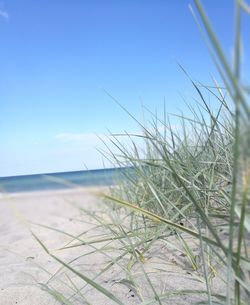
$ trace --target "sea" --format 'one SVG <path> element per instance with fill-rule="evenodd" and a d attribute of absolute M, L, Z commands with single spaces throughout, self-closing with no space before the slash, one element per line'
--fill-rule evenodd
<path fill-rule="evenodd" d="M 131 171 L 133 168 L 109 168 L 107 169 L 88 170 L 80 171 L 65 172 L 53 173 L 41 174 L 25 175 L 4 177 L 0 177 L 0 193 L 6 193 L 26 192 L 31 191 L 52 190 L 70 188 L 79 187 L 102 186 L 106 186 L 116 184 L 121 178 L 125 171 Z"/>

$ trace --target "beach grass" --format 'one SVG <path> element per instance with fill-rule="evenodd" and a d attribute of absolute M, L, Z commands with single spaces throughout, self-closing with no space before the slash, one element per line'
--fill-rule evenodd
<path fill-rule="evenodd" d="M 63 269 L 69 270 L 72 277 L 82 280 L 85 284 L 77 286 L 69 275 L 66 281 L 72 292 L 67 298 L 49 287 L 51 280 L 45 285 L 50 293 L 55 295 L 62 304 L 75 304 L 72 298 L 77 295 L 84 304 L 91 304 L 83 290 L 90 286 L 110 300 L 120 305 L 129 303 L 122 299 L 113 292 L 112 285 L 121 285 L 129 288 L 130 294 L 137 304 L 168 304 L 170 298 L 175 305 L 185 296 L 186 304 L 210 304 L 238 305 L 249 304 L 250 294 L 250 199 L 249 195 L 250 173 L 250 110 L 246 89 L 241 80 L 241 14 L 247 9 L 244 1 L 235 1 L 235 31 L 234 64 L 230 65 L 226 57 L 200 1 L 195 0 L 195 7 L 191 11 L 203 36 L 223 82 L 222 87 L 215 79 L 210 87 L 191 79 L 186 71 L 181 67 L 193 86 L 198 98 L 196 104 L 189 105 L 188 115 L 179 114 L 175 116 L 175 125 L 170 124 L 172 117 L 166 114 L 165 108 L 162 117 L 151 113 L 149 123 L 142 123 L 125 110 L 138 124 L 141 131 L 137 134 L 110 135 L 109 142 L 104 141 L 107 148 L 106 157 L 117 167 L 128 167 L 117 185 L 111 187 L 109 193 L 99 194 L 106 204 L 102 211 L 91 212 L 81 208 L 81 212 L 89 216 L 101 231 L 99 235 L 87 240 L 81 236 L 70 236 L 73 242 L 62 247 L 60 251 L 84 247 L 91 248 L 89 255 L 102 255 L 107 263 L 93 276 L 88 276 L 77 268 L 76 262 L 80 259 L 80 255 L 71 261 L 66 262 L 50 251 L 38 237 L 34 236 L 48 254 L 60 263 Z M 182 279 L 188 276 L 191 286 L 175 289 L 162 285 L 161 281 L 173 273 Z M 215 101 L 212 107 L 207 101 L 207 95 Z M 130 140 L 130 145 L 124 144 L 123 137 Z M 177 257 L 181 260 L 172 257 L 173 250 Z M 113 271 L 117 277 L 112 278 Z"/>

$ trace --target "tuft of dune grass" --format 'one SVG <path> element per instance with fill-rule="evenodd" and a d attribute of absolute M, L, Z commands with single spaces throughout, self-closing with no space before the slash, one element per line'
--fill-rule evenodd
<path fill-rule="evenodd" d="M 110 192 L 100 195 L 107 204 L 102 211 L 91 212 L 81 208 L 81 212 L 90 217 L 100 233 L 87 240 L 84 235 L 74 236 L 60 230 L 72 240 L 59 251 L 79 248 L 90 249 L 86 255 L 95 255 L 105 258 L 106 264 L 93 276 L 88 276 L 78 268 L 76 263 L 84 257 L 80 255 L 67 262 L 52 254 L 38 237 L 34 236 L 48 254 L 60 263 L 62 267 L 51 278 L 44 287 L 63 304 L 74 304 L 73 299 L 77 295 L 83 304 L 93 304 L 88 298 L 88 286 L 115 303 L 120 304 L 128 303 L 115 294 L 114 286 L 125 287 L 129 290 L 137 305 L 154 304 L 183 304 L 183 299 L 192 304 L 209 304 L 238 305 L 249 304 L 250 294 L 250 125 L 249 89 L 241 82 L 241 15 L 249 10 L 244 0 L 235 0 L 235 30 L 234 63 L 230 65 L 200 1 L 195 0 L 191 11 L 220 75 L 223 87 L 214 79 L 212 86 L 206 86 L 192 80 L 185 70 L 180 67 L 190 80 L 198 97 L 197 103 L 189 106 L 189 115 L 174 115 L 179 124 L 173 126 L 165 108 L 162 116 L 152 114 L 148 124 L 141 123 L 125 109 L 128 115 L 137 122 L 141 132 L 137 134 L 110 135 L 109 142 L 105 141 L 107 158 L 117 167 L 126 167 L 116 185 L 111 187 Z M 63 270 L 71 271 L 64 283 L 70 289 L 72 294 L 66 297 L 50 287 L 52 279 Z M 195 282 L 190 289 L 170 289 L 161 284 L 161 279 L 174 274 L 179 278 L 180 283 L 186 284 L 181 280 L 188 276 L 188 281 Z M 217 101 L 217 106 L 210 107 L 206 95 Z M 73 275 L 84 283 L 80 286 L 74 284 Z M 112 281 L 109 277 L 116 273 L 116 279 Z"/>

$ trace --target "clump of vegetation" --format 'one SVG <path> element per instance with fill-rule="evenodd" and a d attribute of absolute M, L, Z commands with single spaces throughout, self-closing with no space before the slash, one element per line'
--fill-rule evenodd
<path fill-rule="evenodd" d="M 194 107 L 190 107 L 190 116 L 179 115 L 179 123 L 173 127 L 168 116 L 164 114 L 162 118 L 152 114 L 149 125 L 138 123 L 142 132 L 137 135 L 125 134 L 131 141 L 130 148 L 120 140 L 120 136 L 115 135 L 110 138 L 112 145 L 107 144 L 109 157 L 117 167 L 128 167 L 121 182 L 112 188 L 109 194 L 102 195 L 108 203 L 106 210 L 93 213 L 86 211 L 101 229 L 102 233 L 97 239 L 92 239 L 87 243 L 79 237 L 74 237 L 78 242 L 77 246 L 92 247 L 92 254 L 106 256 L 106 263 L 95 276 L 89 277 L 75 267 L 75 261 L 66 263 L 52 254 L 45 248 L 47 252 L 75 275 L 117 304 L 127 304 L 114 293 L 113 285 L 128 286 L 136 304 L 183 304 L 184 296 L 191 299 L 185 299 L 186 304 L 219 304 L 232 305 L 249 304 L 250 294 L 250 200 L 249 192 L 250 182 L 250 109 L 247 97 L 247 89 L 241 84 L 240 71 L 241 29 L 240 25 L 241 15 L 247 5 L 242 1 L 236 1 L 235 60 L 233 69 L 229 64 L 199 0 L 195 4 L 204 28 L 200 27 L 225 86 L 219 86 L 215 80 L 212 87 L 204 86 L 190 79 L 199 98 L 198 104 Z M 73 291 L 87 304 L 91 304 L 88 293 L 83 293 L 84 287 L 79 288 L 69 282 Z M 179 279 L 181 288 L 175 288 L 164 285 L 164 280 L 171 275 Z M 217 100 L 217 106 L 210 107 L 206 101 L 204 91 Z M 63 304 L 73 304 L 71 297 L 63 298 Z M 107 279 L 112 274 L 113 282 Z M 114 154 L 112 146 L 119 152 Z M 185 281 L 191 282 L 191 286 L 186 285 Z"/>

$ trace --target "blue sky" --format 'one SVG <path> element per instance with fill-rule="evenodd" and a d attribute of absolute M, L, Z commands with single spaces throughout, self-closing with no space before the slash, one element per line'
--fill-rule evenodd
<path fill-rule="evenodd" d="M 104 89 L 118 99 L 120 103 L 140 119 L 142 103 L 152 110 L 161 110 L 165 98 L 168 112 L 176 112 L 183 107 L 182 94 L 191 103 L 194 93 L 187 79 L 177 66 L 177 62 L 181 63 L 193 77 L 207 83 L 211 83 L 210 76 L 217 74 L 187 5 L 193 1 L 139 0 L 76 0 L 72 1 L 60 0 L 45 0 L 41 1 L 29 0 L 8 0 L 0 2 L 0 37 L 1 41 L 0 56 L 1 61 L 0 78 L 0 104 L 1 108 L 0 131 L 1 144 L 0 155 L 0 176 L 79 170 L 84 169 L 84 164 L 90 169 L 102 167 L 102 158 L 95 148 L 102 146 L 95 134 L 102 135 L 107 133 L 107 129 L 116 132 L 136 130 L 136 126 L 126 114 L 107 96 Z M 232 49 L 233 1 L 223 0 L 204 0 L 203 3 L 218 33 L 228 57 Z"/>

